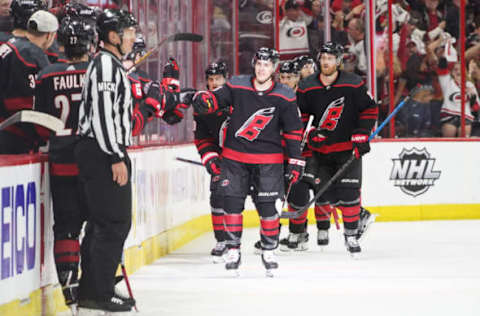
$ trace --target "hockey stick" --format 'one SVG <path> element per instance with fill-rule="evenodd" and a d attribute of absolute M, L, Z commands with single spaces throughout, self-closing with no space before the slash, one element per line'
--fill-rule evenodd
<path fill-rule="evenodd" d="M 122 253 L 121 264 L 120 262 L 122 274 L 126 284 L 129 296 L 132 299 L 134 299 L 130 284 L 126 270 L 124 263 L 124 253 Z M 134 308 L 137 313 L 138 313 L 138 309 L 135 302 Z"/>
<path fill-rule="evenodd" d="M 336 181 L 343 175 L 355 159 L 355 155 L 352 155 L 337 171 L 323 186 L 307 204 L 300 209 L 294 212 L 282 212 L 279 218 L 296 218 L 302 215 L 310 206 L 313 203 Z M 369 137 L 368 141 L 372 140 L 396 114 L 410 98 L 408 95 L 387 117 Z"/>
<path fill-rule="evenodd" d="M 203 40 L 203 36 L 198 34 L 192 33 L 177 33 L 168 36 L 161 40 L 157 45 L 157 46 L 151 49 L 143 56 L 133 65 L 127 69 L 127 74 L 130 74 L 132 72 L 141 64 L 154 52 L 162 46 L 163 44 L 174 41 L 181 41 L 200 42 Z"/>
<path fill-rule="evenodd" d="M 194 165 L 203 166 L 203 164 L 201 162 L 197 161 L 184 158 L 178 157 L 176 157 L 176 160 L 183 162 L 189 163 Z"/>
<path fill-rule="evenodd" d="M 301 151 L 302 153 L 306 143 L 308 132 L 308 131 L 311 127 L 313 122 L 314 116 L 312 115 L 310 115 L 306 126 L 304 132 L 300 146 L 300 153 Z M 282 203 L 282 207 L 281 208 L 282 212 L 284 212 L 284 209 L 286 201 L 287 201 L 290 194 L 291 189 L 293 185 L 293 183 L 294 182 L 290 181 L 284 199 Z"/>
<path fill-rule="evenodd" d="M 58 134 L 64 130 L 64 124 L 61 120 L 54 116 L 44 113 L 36 111 L 30 110 L 24 110 L 16 113 L 11 116 L 1 123 L 0 124 L 0 131 L 12 125 L 20 122 L 25 123 L 31 123 L 39 125 L 49 129 L 53 131 Z"/>

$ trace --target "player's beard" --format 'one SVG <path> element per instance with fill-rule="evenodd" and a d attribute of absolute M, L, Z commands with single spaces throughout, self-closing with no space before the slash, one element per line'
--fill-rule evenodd
<path fill-rule="evenodd" d="M 324 76 L 330 76 L 334 75 L 337 70 L 336 66 L 327 66 L 321 65 L 321 71 Z"/>

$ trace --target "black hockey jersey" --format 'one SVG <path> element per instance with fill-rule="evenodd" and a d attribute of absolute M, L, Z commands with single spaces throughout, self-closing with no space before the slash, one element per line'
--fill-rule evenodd
<path fill-rule="evenodd" d="M 65 53 L 60 51 L 60 48 L 57 41 L 55 40 L 53 44 L 50 46 L 46 52 L 47 56 L 51 64 L 58 62 L 61 63 L 67 63 L 68 61 L 66 56 Z"/>
<path fill-rule="evenodd" d="M 134 105 L 133 113 L 134 121 L 132 133 L 132 136 L 136 136 L 140 134 L 147 122 L 151 121 L 154 117 L 149 115 L 148 111 L 147 111 L 141 107 L 141 102 L 145 97 L 144 88 L 147 83 L 151 82 L 151 79 L 148 78 L 147 74 L 139 70 L 137 70 L 127 75 L 129 80 L 130 80 Z"/>
<path fill-rule="evenodd" d="M 226 111 L 220 111 L 220 112 L 204 115 L 195 115 L 194 118 L 195 123 L 194 136 L 194 141 L 198 152 L 202 159 L 208 152 L 213 152 L 221 154 L 226 130 L 228 116 Z"/>
<path fill-rule="evenodd" d="M 0 32 L 0 45 L 7 42 L 9 39 L 13 37 L 14 36 L 10 33 L 6 32 Z"/>
<path fill-rule="evenodd" d="M 49 65 L 47 57 L 40 47 L 35 45 L 25 38 L 14 37 L 0 46 L 0 82 L 0 122 L 17 112 L 23 110 L 31 110 L 33 107 L 33 100 L 36 75 L 43 68 Z M 23 138 L 28 142 L 36 142 L 32 126 L 28 124 L 16 124 L 5 129 L 4 131 L 15 134 Z"/>
<path fill-rule="evenodd" d="M 301 112 L 308 115 L 313 114 L 314 116 L 313 126 L 328 130 L 328 136 L 323 146 L 315 151 L 323 153 L 346 151 L 352 151 L 351 135 L 355 129 L 362 129 L 368 131 L 372 130 L 377 119 L 378 113 L 378 108 L 376 102 L 368 95 L 364 80 L 357 75 L 349 72 L 339 71 L 337 79 L 330 86 L 326 86 L 321 82 L 319 72 L 312 75 L 301 81 L 297 90 L 297 101 Z"/>
<path fill-rule="evenodd" d="M 82 96 L 81 92 L 85 79 L 85 74 L 88 66 L 88 62 L 81 62 L 72 64 L 62 63 L 56 63 L 45 68 L 39 72 L 35 92 L 35 110 L 49 114 L 61 119 L 65 124 L 65 129 L 70 133 L 62 136 L 54 136 L 50 137 L 49 157 L 51 170 L 52 175 L 75 175 L 79 173 L 75 163 L 73 155 L 73 150 L 75 142 L 75 132 L 78 126 L 78 114 Z"/>
<path fill-rule="evenodd" d="M 233 109 L 227 131 L 222 155 L 229 159 L 245 163 L 260 164 L 283 163 L 282 132 L 286 143 L 288 153 L 290 158 L 301 158 L 300 145 L 302 134 L 302 127 L 294 91 L 281 84 L 273 83 L 271 88 L 265 91 L 257 91 L 253 85 L 253 78 L 249 76 L 237 76 L 232 78 L 223 86 L 213 91 L 220 108 L 226 108 L 233 105 Z"/>

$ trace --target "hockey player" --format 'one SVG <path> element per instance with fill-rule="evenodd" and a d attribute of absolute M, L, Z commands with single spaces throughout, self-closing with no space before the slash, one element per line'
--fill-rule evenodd
<path fill-rule="evenodd" d="M 308 148 L 312 150 L 313 155 L 307 162 L 304 176 L 294 188 L 290 198 L 290 206 L 297 210 L 306 204 L 309 198 L 308 188 L 312 188 L 315 192 L 331 176 L 354 154 L 356 159 L 346 173 L 325 192 L 316 202 L 316 207 L 338 207 L 343 213 L 345 243 L 348 251 L 353 255 L 362 251 L 357 239 L 360 208 L 361 167 L 361 157 L 370 150 L 368 139 L 370 133 L 377 119 L 378 111 L 377 105 L 368 94 L 364 83 L 361 78 L 353 74 L 339 70 L 342 61 L 343 47 L 330 41 L 322 46 L 318 56 L 320 71 L 300 82 L 297 92 L 298 103 L 301 111 L 310 115 L 315 115 L 313 123 L 315 127 L 310 130 L 308 136 Z M 317 219 L 318 236 L 317 241 L 328 240 L 328 229 L 330 225 L 329 215 L 323 220 Z M 306 233 L 306 224 L 292 223 L 291 232 L 297 234 Z M 321 213 L 328 214 L 328 209 L 323 209 Z"/>
<path fill-rule="evenodd" d="M 68 2 L 65 6 L 57 16 L 61 22 L 64 18 L 68 18 L 77 20 L 81 20 L 85 23 L 91 26 L 94 31 L 94 35 L 91 40 L 90 50 L 89 53 L 96 50 L 96 46 L 97 36 L 95 28 L 96 14 L 95 9 L 79 2 Z M 62 36 L 61 31 L 57 35 L 57 39 L 47 51 L 47 55 L 51 63 L 60 62 L 67 62 L 65 55 L 65 40 Z"/>
<path fill-rule="evenodd" d="M 279 82 L 286 85 L 292 89 L 294 91 L 296 91 L 298 83 L 300 79 L 299 69 L 298 67 L 298 63 L 291 61 L 286 61 L 280 66 L 279 73 Z"/>
<path fill-rule="evenodd" d="M 283 197 L 284 193 L 282 131 L 286 142 L 287 151 L 290 157 L 287 171 L 290 181 L 296 182 L 303 172 L 304 162 L 300 152 L 302 129 L 293 91 L 274 82 L 272 77 L 276 69 L 279 57 L 276 50 L 262 47 L 258 50 L 252 60 L 255 76 L 234 76 L 222 87 L 212 92 L 198 92 L 194 99 L 193 105 L 198 114 L 210 113 L 233 106 L 232 112 L 222 153 L 221 186 L 224 196 L 224 217 L 226 242 L 228 250 L 226 261 L 226 270 L 237 270 L 241 262 L 241 255 L 240 251 L 243 222 L 242 212 L 244 208 L 244 201 L 252 185 L 254 189 L 252 197 L 260 216 L 261 230 L 262 261 L 268 273 L 279 266 L 272 251 L 278 246 L 279 226 L 279 218 L 274 202 Z"/>
<path fill-rule="evenodd" d="M 126 148 L 131 145 L 132 131 L 137 123 L 137 116 L 134 111 L 130 84 L 120 59 L 131 51 L 135 40 L 136 20 L 131 14 L 123 10 L 107 9 L 97 19 L 99 37 L 104 47 L 90 63 L 85 76 L 86 80 L 82 92 L 82 101 L 80 105 L 78 133 L 80 137 L 74 149 L 75 159 L 78 165 L 80 181 L 85 192 L 89 211 L 88 221 L 81 247 L 81 260 L 82 274 L 79 287 L 79 307 L 80 315 L 94 310 L 100 313 L 130 311 L 132 306 L 124 300 L 114 296 L 114 281 L 116 269 L 120 261 L 124 243 L 131 226 L 131 164 Z M 154 116 L 161 116 L 166 110 L 174 108 L 179 97 L 153 82 L 148 91 L 144 106 L 139 109 L 154 109 Z"/>
<path fill-rule="evenodd" d="M 296 63 L 297 63 L 299 71 L 300 71 L 300 79 L 304 79 L 311 75 L 315 73 L 317 69 L 314 59 L 307 55 L 304 55 L 297 57 L 292 61 Z"/>
<path fill-rule="evenodd" d="M 27 22 L 32 15 L 34 13 L 39 10 L 47 10 L 47 7 L 44 1 L 40 0 L 13 0 L 10 5 L 10 14 L 13 19 L 13 29 L 11 33 L 4 32 L 0 32 L 0 45 L 6 42 L 13 37 L 25 37 L 27 32 Z"/>
<path fill-rule="evenodd" d="M 53 42 L 58 26 L 57 18 L 47 11 L 39 10 L 32 15 L 28 22 L 28 30 L 25 37 L 14 37 L 6 43 L 0 46 L 0 88 L 0 122 L 19 111 L 32 109 L 36 75 L 43 68 L 50 64 L 44 52 Z M 17 154 L 26 153 L 37 148 L 40 141 L 30 124 L 17 124 L 8 127 L 0 132 L 0 154 Z"/>
<path fill-rule="evenodd" d="M 210 201 L 212 222 L 216 243 L 215 247 L 211 250 L 211 254 L 215 263 L 221 262 L 222 256 L 226 253 L 227 249 L 225 241 L 224 211 L 223 206 L 223 198 L 220 193 L 221 154 L 223 137 L 222 133 L 226 125 L 229 112 L 226 110 L 206 115 L 194 115 L 195 125 L 194 135 L 195 137 L 195 144 L 208 173 L 211 175 L 210 190 Z M 227 77 L 227 68 L 224 62 L 218 62 L 209 64 L 205 71 L 208 91 L 212 91 L 224 85 Z"/>
<path fill-rule="evenodd" d="M 68 134 L 60 136 L 51 136 L 49 146 L 50 186 L 52 194 L 54 221 L 54 257 L 59 281 L 62 287 L 66 305 L 72 306 L 77 303 L 78 295 L 78 279 L 80 252 L 79 237 L 82 226 L 88 215 L 86 200 L 78 180 L 78 167 L 74 160 L 73 152 L 76 139 L 75 132 L 78 125 L 78 112 L 81 99 L 81 92 L 88 63 L 88 53 L 95 33 L 91 26 L 79 20 L 63 18 L 58 34 L 65 40 L 65 52 L 68 63 L 56 63 L 48 66 L 39 72 L 35 94 L 35 110 L 47 113 L 63 120 Z"/>

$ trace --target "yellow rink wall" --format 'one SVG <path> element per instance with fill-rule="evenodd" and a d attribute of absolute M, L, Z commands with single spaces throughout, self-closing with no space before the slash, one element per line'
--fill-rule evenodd
<path fill-rule="evenodd" d="M 362 203 L 373 213 L 378 214 L 377 221 L 401 221 L 480 219 L 480 197 L 477 193 L 480 182 L 480 159 L 477 154 L 478 142 L 432 142 L 388 142 L 372 144 L 372 153 L 366 157 L 363 167 Z M 143 266 L 150 264 L 162 256 L 175 250 L 206 232 L 212 231 L 208 199 L 209 179 L 202 167 L 178 162 L 175 157 L 199 160 L 193 145 L 131 151 L 134 172 L 132 176 L 133 202 L 133 225 L 126 243 L 125 256 L 127 271 L 133 273 Z M 28 269 L 28 258 L 14 255 L 5 259 L 12 266 L 1 266 L 0 272 L 4 278 L 0 279 L 0 316 L 21 315 L 54 315 L 69 309 L 64 305 L 60 288 L 57 283 L 53 258 L 53 236 L 50 228 L 53 223 L 48 187 L 48 175 L 41 169 L 48 170 L 46 160 L 38 158 L 2 165 L 0 158 L 0 189 L 9 191 L 13 197 L 21 191 L 25 194 L 25 209 L 31 209 L 35 204 L 36 214 L 41 216 L 29 216 L 36 228 L 35 251 L 30 259 L 34 264 Z M 27 233 L 15 218 L 24 216 L 13 213 L 14 200 L 5 200 L 5 195 L 0 195 L 1 217 L 0 230 L 8 228 L 7 237 L 0 240 L 0 246 L 8 248 L 15 232 L 22 238 L 27 238 Z M 247 201 L 244 216 L 244 227 L 255 227 L 259 225 L 258 216 L 251 201 Z M 315 222 L 313 213 L 310 209 L 309 220 L 311 224 Z M 18 261 L 24 263 L 23 271 L 18 272 Z M 28 198 L 30 191 L 36 199 Z M 462 157 L 462 164 L 458 163 L 458 157 Z M 282 220 L 282 225 L 288 225 L 287 221 Z"/>

